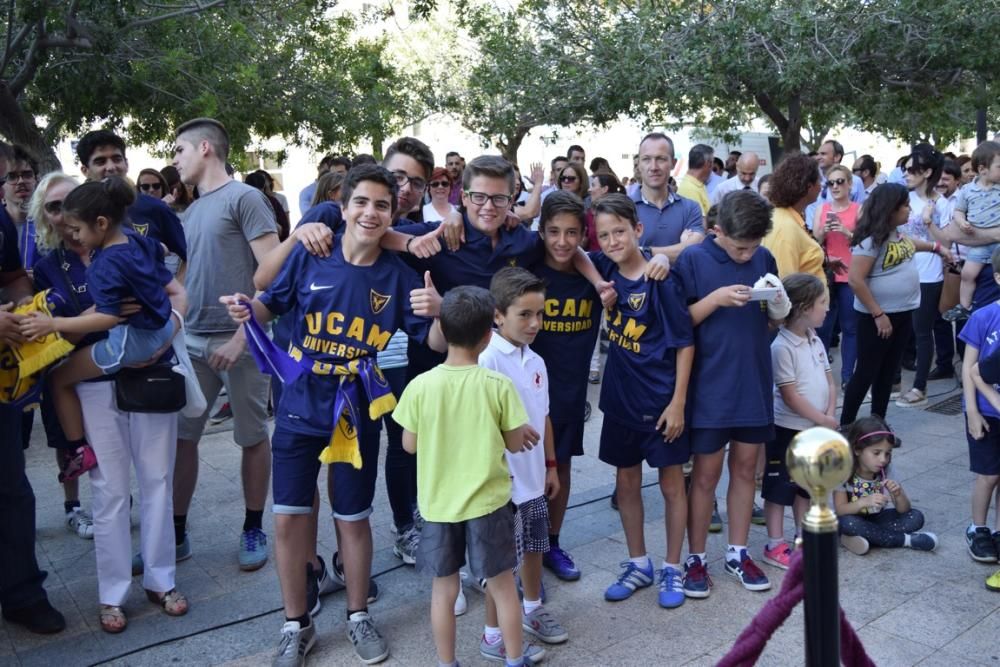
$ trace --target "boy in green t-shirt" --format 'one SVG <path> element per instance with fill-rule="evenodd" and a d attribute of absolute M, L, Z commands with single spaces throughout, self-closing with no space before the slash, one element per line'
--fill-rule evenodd
<path fill-rule="evenodd" d="M 511 379 L 477 365 L 479 355 L 489 344 L 494 314 L 494 301 L 487 289 L 465 286 L 450 290 L 441 304 L 440 326 L 449 347 L 446 362 L 411 380 L 392 416 L 403 429 L 403 449 L 417 455 L 418 505 L 425 521 L 417 554 L 417 569 L 433 575 L 431 614 L 434 640 L 441 665 L 456 665 L 454 604 L 460 588 L 459 572 L 468 550 L 471 575 L 486 579 L 497 607 L 507 665 L 524 665 L 522 615 L 513 574 L 516 563 L 513 516 L 509 507 L 511 482 L 503 451 L 517 452 L 526 448 L 524 426 L 529 419 Z"/>

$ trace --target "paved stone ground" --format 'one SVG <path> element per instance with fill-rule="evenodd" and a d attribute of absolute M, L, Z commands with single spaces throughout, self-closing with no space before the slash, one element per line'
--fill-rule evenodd
<path fill-rule="evenodd" d="M 223 425 L 205 438 L 201 447 L 201 476 L 189 522 L 195 557 L 178 566 L 177 583 L 193 604 L 188 616 L 168 619 L 146 601 L 137 582 L 126 605 L 131 625 L 118 637 L 101 633 L 98 624 L 95 562 L 92 543 L 67 532 L 62 521 L 62 494 L 39 425 L 28 453 L 29 474 L 38 497 L 38 559 L 50 574 L 46 583 L 52 602 L 68 616 L 68 630 L 53 638 L 38 638 L 17 628 L 0 624 L 0 665 L 269 665 L 283 618 L 273 561 L 256 573 L 240 573 L 235 557 L 242 514 L 238 451 Z M 840 551 L 841 603 L 878 665 L 989 665 L 1000 661 L 1000 595 L 987 591 L 982 583 L 993 568 L 973 562 L 966 553 L 962 532 L 967 523 L 972 476 L 968 469 L 962 417 L 890 407 L 890 419 L 905 441 L 894 457 L 897 476 L 942 542 L 936 554 L 877 550 L 863 557 Z M 571 633 L 569 643 L 548 650 L 547 665 L 713 665 L 726 653 L 741 630 L 779 587 L 782 572 L 764 565 L 775 586 L 770 593 L 750 593 L 723 572 L 724 534 L 709 537 L 710 572 L 716 584 L 709 600 L 689 600 L 678 610 L 659 609 L 655 589 L 646 589 L 624 603 L 608 604 L 601 596 L 627 553 L 618 516 L 608 505 L 613 472 L 596 458 L 601 419 L 593 387 L 590 396 L 596 412 L 586 428 L 586 456 L 575 460 L 573 494 L 561 542 L 573 553 L 585 575 L 576 583 L 562 583 L 546 574 L 549 608 Z M 433 665 L 435 659 L 428 616 L 431 583 L 392 557 L 388 505 L 380 483 L 373 520 L 375 547 L 374 571 L 384 593 L 371 610 L 393 650 L 389 665 Z M 343 593 L 324 598 L 324 609 L 316 619 L 320 641 L 308 660 L 312 666 L 358 664 L 346 638 Z M 802 665 L 803 616 L 799 609 L 775 635 L 761 659 L 761 665 Z M 469 612 L 458 620 L 458 656 L 464 665 L 486 664 L 477 653 L 484 604 L 479 594 L 468 590 Z M 663 558 L 662 506 L 652 473 L 646 473 L 647 542 L 654 560 Z M 931 382 L 932 403 L 956 393 L 954 381 Z M 321 525 L 321 552 L 327 557 L 335 547 L 331 522 Z M 751 529 L 750 549 L 758 557 L 767 536 L 762 526 Z M 88 507 L 89 487 L 82 483 L 84 506 Z M 265 514 L 265 528 L 271 535 L 271 515 Z"/>

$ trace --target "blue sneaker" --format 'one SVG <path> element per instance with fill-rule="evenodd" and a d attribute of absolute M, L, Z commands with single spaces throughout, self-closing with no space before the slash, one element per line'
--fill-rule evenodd
<path fill-rule="evenodd" d="M 254 528 L 242 533 L 240 538 L 239 563 L 240 569 L 246 571 L 253 571 L 262 567 L 268 561 L 267 536 L 261 529 Z"/>
<path fill-rule="evenodd" d="M 543 556 L 543 566 L 550 570 L 559 579 L 565 581 L 575 581 L 579 579 L 581 575 L 580 571 L 576 566 L 570 554 L 564 550 L 558 547 L 551 547 Z"/>
<path fill-rule="evenodd" d="M 686 597 L 702 599 L 709 596 L 712 584 L 712 581 L 703 562 L 701 561 L 700 557 L 692 555 L 687 560 L 684 566 L 685 571 L 683 583 L 683 590 Z"/>
<path fill-rule="evenodd" d="M 732 558 L 728 555 L 725 565 L 726 572 L 737 578 L 748 591 L 763 591 L 771 589 L 771 583 L 766 575 L 749 556 L 746 549 L 740 549 L 739 560 Z"/>
<path fill-rule="evenodd" d="M 676 569 L 669 567 L 663 567 L 660 571 L 659 591 L 658 600 L 661 607 L 669 609 L 676 608 L 682 605 L 685 600 L 685 595 L 682 583 L 682 574 Z"/>
<path fill-rule="evenodd" d="M 619 564 L 623 570 L 617 581 L 605 590 L 605 599 L 609 601 L 620 601 L 628 599 L 637 589 L 647 587 L 653 583 L 654 573 L 651 561 L 646 568 L 640 568 L 629 559 Z"/>

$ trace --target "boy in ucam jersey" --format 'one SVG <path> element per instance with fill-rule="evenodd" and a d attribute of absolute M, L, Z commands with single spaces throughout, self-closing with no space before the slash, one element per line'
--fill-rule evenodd
<path fill-rule="evenodd" d="M 567 507 L 570 489 L 572 456 L 583 456 L 584 413 L 588 387 L 589 360 L 598 334 L 602 305 L 596 290 L 573 266 L 573 259 L 585 235 L 585 208 L 581 199 L 569 191 L 557 190 L 547 196 L 542 205 L 539 230 L 546 250 L 545 260 L 531 268 L 533 272 L 546 282 L 544 319 L 531 348 L 545 361 L 549 377 L 549 415 L 552 426 L 559 491 L 548 500 L 549 522 L 549 549 L 543 557 L 543 565 L 562 580 L 573 581 L 580 578 L 580 572 L 569 553 L 559 546 L 559 535 Z"/>
<path fill-rule="evenodd" d="M 379 245 L 398 202 L 396 178 L 382 167 L 363 165 L 350 171 L 342 190 L 346 231 L 326 257 L 313 256 L 303 245 L 295 246 L 273 284 L 251 303 L 255 319 L 266 322 L 276 315 L 290 315 L 294 321 L 289 355 L 308 371 L 285 385 L 273 439 L 273 499 L 277 539 L 276 553 L 286 619 L 274 666 L 300 666 L 316 635 L 307 607 L 306 584 L 307 563 L 312 556 L 312 514 L 321 456 L 332 465 L 334 480 L 333 513 L 337 525 L 347 587 L 348 634 L 360 659 L 369 664 L 386 659 L 390 650 L 366 610 L 373 541 L 369 521 L 377 476 L 380 414 L 395 405 L 381 373 L 374 363 L 375 353 L 384 348 L 397 328 L 439 350 L 446 347 L 438 325 L 427 318 L 436 317 L 441 301 L 426 275 L 424 283 L 394 255 L 382 252 Z M 222 298 L 234 320 L 242 322 L 250 318 L 244 294 Z"/>
<path fill-rule="evenodd" d="M 625 195 L 613 194 L 603 197 L 594 208 L 597 236 L 602 252 L 593 257 L 603 277 L 615 284 L 619 302 L 605 314 L 609 331 L 608 365 L 601 391 L 600 408 L 604 414 L 599 459 L 615 467 L 619 508 L 629 555 L 616 582 L 605 590 L 605 600 L 620 601 L 628 598 L 639 588 L 652 585 L 656 571 L 647 553 L 644 536 L 644 513 L 641 493 L 643 460 L 658 471 L 660 489 L 665 505 L 666 535 L 666 557 L 659 571 L 659 605 L 667 609 L 682 605 L 685 597 L 681 587 L 680 557 L 686 528 L 687 506 L 682 466 L 690 457 L 685 415 L 688 383 L 694 356 L 692 324 L 678 283 L 671 277 L 661 282 L 647 280 L 644 274 L 649 263 L 637 244 L 643 232 L 634 203 Z"/>
<path fill-rule="evenodd" d="M 531 437 L 540 437 L 544 446 L 506 454 L 512 482 L 511 498 L 515 509 L 515 540 L 519 561 L 519 574 L 523 592 L 524 630 L 542 641 L 552 644 L 566 642 L 568 633 L 542 605 L 542 556 L 548 549 L 549 518 L 546 499 L 554 496 L 558 489 L 552 426 L 549 420 L 549 384 L 545 361 L 530 348 L 541 327 L 545 306 L 545 285 L 541 279 L 525 269 L 505 266 L 492 278 L 490 291 L 496 303 L 495 325 L 489 344 L 479 357 L 480 365 L 511 378 L 527 413 Z M 501 658 L 502 635 L 490 589 L 486 588 L 486 626 L 481 644 L 481 654 L 488 658 Z"/>
<path fill-rule="evenodd" d="M 751 301 L 751 287 L 766 274 L 778 275 L 776 260 L 761 243 L 771 226 L 771 204 L 751 191 L 739 191 L 727 194 L 719 205 L 715 235 L 683 250 L 670 275 L 681 284 L 694 326 L 696 352 L 691 379 L 690 443 L 694 459 L 689 505 L 688 537 L 690 554 L 685 565 L 684 593 L 687 597 L 704 598 L 710 594 L 711 580 L 707 574 L 705 546 L 716 489 L 721 474 L 726 446 L 729 442 L 729 485 L 727 495 L 729 542 L 724 569 L 752 592 L 770 589 L 769 579 L 748 555 L 747 544 L 755 490 L 754 477 L 758 453 L 764 442 L 773 438 L 773 390 L 769 322 L 769 306 L 779 304 L 783 296 L 772 297 L 770 304 L 760 300 Z"/>

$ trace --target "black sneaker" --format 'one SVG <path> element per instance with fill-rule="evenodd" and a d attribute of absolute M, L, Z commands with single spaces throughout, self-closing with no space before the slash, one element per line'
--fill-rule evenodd
<path fill-rule="evenodd" d="M 322 607 L 320 597 L 344 589 L 343 583 L 332 576 L 321 557 L 317 555 L 320 565 L 318 572 L 309 562 L 306 566 L 307 577 L 306 581 L 307 589 L 307 608 L 311 616 L 318 614 Z"/>
<path fill-rule="evenodd" d="M 320 594 L 325 595 L 324 588 L 329 592 L 346 589 L 346 580 L 344 575 L 342 563 L 339 560 L 339 551 L 335 551 L 331 558 L 331 566 L 328 571 L 329 577 L 332 583 L 326 587 L 320 581 Z M 376 581 L 370 577 L 367 604 L 373 604 L 379 598 L 380 590 Z M 321 564 L 325 565 L 321 559 Z"/>
<path fill-rule="evenodd" d="M 971 557 L 976 561 L 992 563 L 998 561 L 998 546 L 995 542 L 993 536 L 987 527 L 979 527 L 972 531 L 966 530 L 966 538 L 968 550 Z"/>
<path fill-rule="evenodd" d="M 3 609 L 2 615 L 5 621 L 22 626 L 31 632 L 39 634 L 55 634 L 66 628 L 66 622 L 64 616 L 50 604 L 47 599 L 43 599 L 31 605 L 15 609 Z"/>
<path fill-rule="evenodd" d="M 953 368 L 946 366 L 936 366 L 928 375 L 928 381 L 947 379 L 952 379 L 956 376 Z"/>

